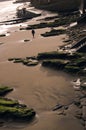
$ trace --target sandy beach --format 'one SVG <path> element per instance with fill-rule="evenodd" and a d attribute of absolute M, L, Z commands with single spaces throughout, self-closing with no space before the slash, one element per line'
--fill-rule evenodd
<path fill-rule="evenodd" d="M 70 82 L 74 78 L 62 72 L 52 70 L 44 68 L 39 64 L 38 66 L 34 67 L 26 67 L 21 64 L 15 64 L 8 61 L 8 58 L 15 57 L 21 57 L 32 56 L 36 55 L 40 52 L 51 51 L 57 50 L 57 46 L 65 44 L 61 41 L 67 36 L 63 35 L 54 37 L 46 38 L 41 37 L 40 34 L 48 30 L 47 28 L 45 29 L 36 30 L 36 34 L 34 39 L 33 39 L 30 31 L 19 31 L 10 33 L 10 35 L 2 38 L 0 38 L 0 42 L 3 42 L 4 44 L 0 46 L 0 74 L 1 72 L 0 80 L 0 84 L 6 85 L 14 87 L 15 91 L 9 94 L 8 97 L 10 98 L 17 99 L 31 107 L 33 107 L 36 111 L 38 115 L 37 123 L 29 125 L 23 129 L 28 130 L 28 128 L 31 130 L 41 130 L 39 129 L 45 130 L 49 129 L 51 130 L 55 130 L 59 128 L 61 130 L 66 130 L 70 129 L 72 130 L 72 126 L 74 125 L 76 130 L 82 130 L 82 127 L 78 125 L 79 123 L 75 118 L 74 121 L 72 115 L 66 116 L 67 117 L 62 116 L 58 116 L 57 112 L 52 112 L 52 108 L 59 102 L 63 104 L 67 104 L 71 102 L 73 100 L 74 96 L 74 91 L 72 86 Z M 15 126 L 10 126 L 12 127 L 0 128 L 3 130 L 11 130 Z M 22 41 L 25 39 L 30 39 L 30 41 L 26 42 Z M 63 122 L 64 128 L 62 125 Z"/>
<path fill-rule="evenodd" d="M 53 107 L 57 104 L 59 103 L 64 105 L 66 104 L 70 104 L 73 100 L 76 95 L 77 92 L 75 92 L 71 84 L 71 82 L 75 77 L 60 71 L 57 71 L 42 67 L 41 64 L 38 65 L 34 67 L 28 67 L 21 64 L 15 64 L 7 60 L 10 58 L 17 58 L 21 57 L 22 58 L 30 56 L 37 56 L 38 53 L 43 52 L 56 51 L 58 47 L 65 44 L 63 41 L 67 36 L 65 35 L 55 36 L 53 37 L 43 38 L 40 34 L 50 30 L 49 28 L 39 29 L 35 30 L 36 32 L 35 38 L 32 38 L 32 35 L 30 30 L 19 30 L 20 26 L 19 24 L 19 26 L 8 29 L 9 35 L 4 37 L 0 37 L 0 43 L 4 44 L 0 45 L 0 84 L 3 85 L 12 86 L 14 89 L 14 91 L 8 94 L 7 97 L 14 99 L 16 99 L 30 107 L 34 108 L 37 114 L 36 119 L 32 122 L 27 124 L 23 124 L 13 123 L 7 122 L 4 127 L 0 127 L 0 130 L 10 130 L 14 129 L 15 130 L 19 129 L 24 130 L 70 130 L 68 129 L 73 130 L 73 129 L 78 130 L 83 130 L 83 127 L 78 119 L 74 117 L 74 114 L 77 110 L 77 108 L 71 104 L 69 110 L 64 112 L 64 114 L 59 114 L 64 111 L 63 110 L 56 111 L 52 111 Z M 29 20 L 31 21 L 24 24 L 34 24 L 38 23 L 37 18 L 33 20 Z M 24 41 L 26 39 L 30 41 L 24 42 Z"/>

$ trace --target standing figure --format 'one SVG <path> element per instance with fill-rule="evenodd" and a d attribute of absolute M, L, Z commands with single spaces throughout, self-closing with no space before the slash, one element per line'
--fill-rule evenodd
<path fill-rule="evenodd" d="M 32 28 L 32 35 L 34 39 L 35 32 L 34 28 L 33 30 Z"/>

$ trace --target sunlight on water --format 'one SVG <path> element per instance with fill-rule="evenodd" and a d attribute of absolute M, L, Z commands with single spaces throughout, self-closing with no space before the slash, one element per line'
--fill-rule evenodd
<path fill-rule="evenodd" d="M 23 4 L 17 3 L 19 4 L 15 4 L 11 3 L 14 1 L 6 1 L 4 2 L 0 2 L 0 22 L 3 21 L 11 19 L 14 17 L 15 17 L 16 13 L 16 8 L 21 5 Z"/>
<path fill-rule="evenodd" d="M 23 5 L 23 3 L 21 3 L 13 4 L 13 1 L 12 0 L 10 1 L 6 1 L 2 2 L 4 1 L 0 2 L 0 34 L 6 33 L 7 32 L 9 28 L 17 27 L 21 26 L 19 25 L 25 26 L 27 25 L 23 23 L 21 24 L 17 24 L 11 25 L 11 22 L 8 23 L 10 24 L 6 23 L 8 24 L 4 23 L 1 23 L 4 21 L 11 20 L 16 18 L 16 10 L 18 7 Z"/>

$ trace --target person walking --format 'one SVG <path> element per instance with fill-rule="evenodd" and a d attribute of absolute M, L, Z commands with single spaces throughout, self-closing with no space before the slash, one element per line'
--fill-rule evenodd
<path fill-rule="evenodd" d="M 35 31 L 33 28 L 31 32 L 32 32 L 32 35 L 34 39 Z"/>

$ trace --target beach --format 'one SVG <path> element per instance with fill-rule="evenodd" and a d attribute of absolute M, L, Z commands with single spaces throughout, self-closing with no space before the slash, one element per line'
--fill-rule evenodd
<path fill-rule="evenodd" d="M 9 58 L 23 58 L 31 56 L 37 56 L 39 52 L 43 52 L 56 51 L 58 47 L 65 44 L 63 41 L 67 38 L 66 34 L 57 36 L 44 38 L 40 34 L 50 30 L 50 28 L 36 29 L 35 32 L 36 30 L 35 38 L 32 37 L 31 30 L 20 30 L 20 24 L 21 26 L 25 26 L 28 24 L 34 24 L 38 23 L 37 18 L 32 19 L 27 21 L 28 22 L 18 24 L 14 26 L 12 25 L 9 29 L 5 30 L 8 35 L 4 37 L 0 37 L 0 43 L 4 43 L 0 45 L 0 83 L 1 85 L 12 86 L 14 89 L 14 91 L 8 94 L 7 97 L 12 99 L 16 99 L 30 107 L 34 108 L 37 114 L 36 113 L 36 118 L 30 123 L 23 124 L 15 122 L 10 122 L 10 121 L 5 123 L 4 126 L 0 127 L 0 130 L 10 130 L 14 129 L 15 130 L 19 129 L 24 130 L 59 130 L 73 130 L 71 129 L 79 130 L 83 130 L 83 127 L 80 122 L 74 115 L 77 110 L 77 109 L 72 103 L 77 92 L 74 89 L 71 83 L 72 80 L 76 78 L 76 77 L 66 73 L 58 70 L 58 71 L 43 67 L 40 63 L 36 66 L 24 66 L 23 64 L 19 63 L 18 64 L 8 61 Z M 53 109 L 57 104 L 61 104 L 66 105 L 71 104 L 68 110 L 63 110 L 53 111 Z M 27 42 L 24 41 L 26 38 Z M 41 18 L 39 17 L 38 17 L 39 20 Z"/>

